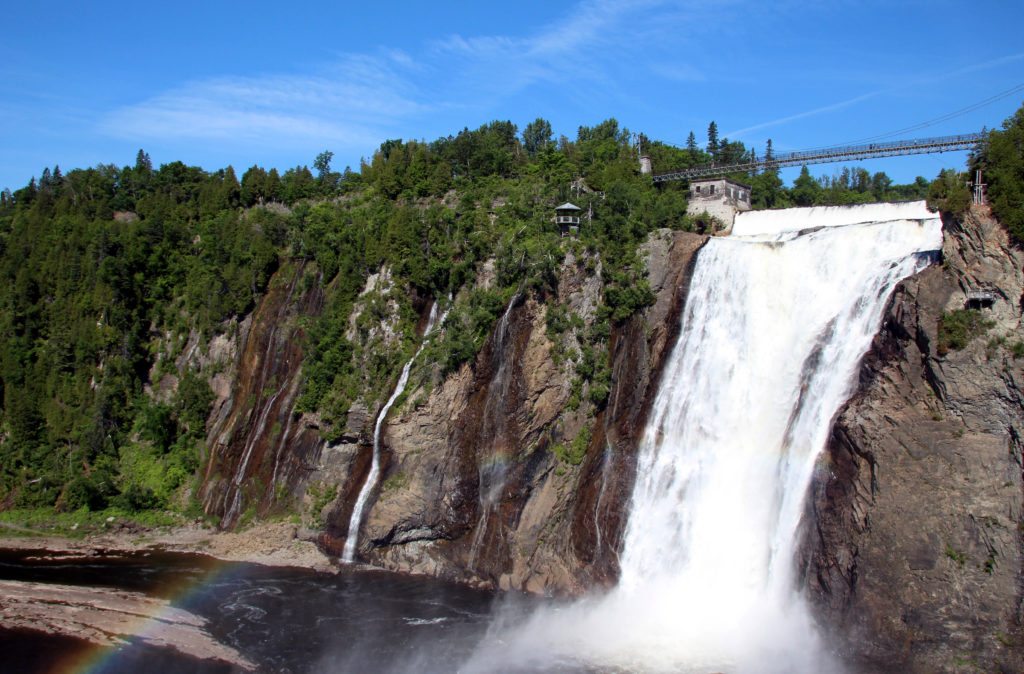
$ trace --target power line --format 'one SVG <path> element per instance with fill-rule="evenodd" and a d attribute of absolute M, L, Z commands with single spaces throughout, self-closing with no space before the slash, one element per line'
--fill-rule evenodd
<path fill-rule="evenodd" d="M 835 144 L 808 148 L 800 151 L 810 151 L 823 150 L 879 140 L 926 128 L 942 122 L 950 120 L 981 108 L 1019 92 L 1024 91 L 1024 82 L 1011 88 L 965 107 L 929 120 L 896 130 L 872 136 Z M 663 143 L 678 149 L 683 149 L 683 145 L 668 142 Z"/>
<path fill-rule="evenodd" d="M 885 139 L 926 128 L 934 125 L 963 115 L 986 106 L 992 103 L 1010 96 L 1017 92 L 1024 91 L 1024 82 L 995 95 L 960 109 L 920 123 L 885 133 L 837 144 L 807 149 L 814 150 L 851 145 Z"/>

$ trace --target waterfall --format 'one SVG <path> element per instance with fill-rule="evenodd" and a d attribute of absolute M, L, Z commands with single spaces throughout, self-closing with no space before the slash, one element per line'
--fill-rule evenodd
<path fill-rule="evenodd" d="M 494 332 L 491 361 L 494 374 L 489 384 L 482 417 L 486 422 L 493 422 L 487 435 L 498 442 L 502 441 L 506 426 L 507 414 L 503 406 L 507 401 L 510 383 L 507 374 L 509 359 L 505 351 L 511 313 L 521 298 L 521 293 L 517 291 L 511 298 Z M 476 571 L 480 549 L 488 532 L 488 524 L 495 507 L 499 501 L 507 475 L 507 453 L 499 444 L 493 456 L 478 458 L 478 474 L 480 515 L 467 560 L 467 568 Z"/>
<path fill-rule="evenodd" d="M 342 555 L 342 562 L 353 563 L 358 540 L 359 528 L 365 506 L 379 478 L 381 449 L 381 438 L 383 426 L 387 414 L 397 399 L 404 391 L 407 384 L 412 364 L 425 346 L 435 323 L 443 323 L 447 315 L 447 311 L 437 320 L 438 303 L 434 302 L 424 332 L 424 338 L 416 352 L 403 367 L 398 381 L 391 395 L 379 412 L 374 429 L 371 468 L 355 502 L 349 524 L 348 532 Z"/>
<path fill-rule="evenodd" d="M 941 245 L 941 223 L 921 202 L 853 208 L 805 209 L 740 214 L 730 238 L 713 238 L 699 253 L 677 341 L 668 357 L 638 453 L 637 475 L 623 542 L 620 585 L 605 596 L 538 612 L 514 629 L 486 639 L 466 671 L 493 671 L 495 657 L 504 662 L 499 669 L 676 672 L 836 672 L 799 589 L 793 566 L 804 501 L 817 456 L 825 445 L 836 412 L 853 391 L 859 362 L 868 349 L 895 284 L 933 262 Z"/>
<path fill-rule="evenodd" d="M 269 416 L 274 409 L 274 404 L 284 388 L 278 388 L 263 406 L 254 430 L 248 433 L 242 455 L 242 459 L 225 493 L 224 504 L 231 498 L 231 504 L 222 518 L 221 525 L 226 526 L 235 524 L 241 511 L 243 496 L 243 484 L 247 476 L 247 470 L 255 449 L 263 436 Z M 266 345 L 259 363 L 259 386 L 257 390 L 261 392 L 274 368 L 275 339 L 279 325 L 285 325 L 285 318 L 291 306 L 292 297 L 302 275 L 301 267 L 294 275 L 285 298 L 278 309 L 276 318 L 272 324 L 266 338 Z M 258 399 L 250 413 L 256 413 L 261 409 Z"/>

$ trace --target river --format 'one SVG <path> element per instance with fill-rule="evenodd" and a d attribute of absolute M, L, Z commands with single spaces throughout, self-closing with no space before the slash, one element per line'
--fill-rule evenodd
<path fill-rule="evenodd" d="M 368 570 L 344 569 L 337 574 L 219 561 L 206 556 L 172 553 L 119 553 L 108 556 L 64 558 L 42 550 L 0 551 L 0 579 L 117 588 L 171 600 L 173 605 L 206 619 L 208 632 L 217 640 L 236 649 L 257 665 L 259 671 L 297 674 L 307 672 L 455 672 L 487 630 L 492 611 L 497 605 L 527 609 L 535 600 L 499 595 L 433 579 Z M 76 639 L 0 629 L 0 671 L 23 674 L 35 672 L 170 673 L 215 673 L 241 671 L 223 663 L 201 662 L 166 648 L 154 648 L 139 640 L 117 649 L 101 649 Z"/>

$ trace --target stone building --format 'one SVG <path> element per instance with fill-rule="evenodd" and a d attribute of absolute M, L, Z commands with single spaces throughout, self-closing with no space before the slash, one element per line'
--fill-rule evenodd
<path fill-rule="evenodd" d="M 726 230 L 731 228 L 737 212 L 751 210 L 751 187 L 728 178 L 717 177 L 715 178 L 697 179 L 690 181 L 690 192 L 687 213 L 692 216 L 698 216 L 705 212 L 720 221 Z"/>

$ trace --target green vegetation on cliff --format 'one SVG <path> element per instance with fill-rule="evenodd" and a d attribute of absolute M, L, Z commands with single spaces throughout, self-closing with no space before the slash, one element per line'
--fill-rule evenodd
<path fill-rule="evenodd" d="M 988 184 L 988 199 L 995 216 L 1008 230 L 1014 241 L 1019 245 L 1024 244 L 1024 106 L 1003 123 L 1003 130 L 990 132 L 988 139 L 972 162 L 972 169 L 981 169 Z"/>
<path fill-rule="evenodd" d="M 155 169 L 141 150 L 133 167 L 105 165 L 63 173 L 55 166 L 21 189 L 0 195 L 0 507 L 125 508 L 184 507 L 192 479 L 205 456 L 205 424 L 214 396 L 208 384 L 216 366 L 182 351 L 189 342 L 204 352 L 213 337 L 226 331 L 230 337 L 267 291 L 272 275 L 297 260 L 313 260 L 318 271 L 302 281 L 322 284 L 326 303 L 318 318 L 307 318 L 303 386 L 296 410 L 319 413 L 326 437 L 341 434 L 350 406 L 359 399 L 371 408 L 384 400 L 400 366 L 416 348 L 416 320 L 429 301 L 454 297 L 443 336 L 430 344 L 425 361 L 437 364 L 442 377 L 475 358 L 513 297 L 528 293 L 549 305 L 551 332 L 575 329 L 556 304 L 558 271 L 568 250 L 603 281 L 597 320 L 580 340 L 580 350 L 557 354 L 574 362 L 573 404 L 601 408 L 607 396 L 610 374 L 607 347 L 610 330 L 653 301 L 636 248 L 654 228 L 687 228 L 685 183 L 655 184 L 639 172 L 630 133 L 613 120 L 579 129 L 575 139 L 553 137 L 549 123 L 539 118 L 520 131 L 511 122 L 495 122 L 431 142 L 388 140 L 357 170 L 332 171 L 330 151 L 319 154 L 311 168 L 300 166 L 282 173 L 253 166 L 238 177 L 232 167 L 210 173 L 175 161 Z M 897 187 L 883 174 L 856 169 L 816 181 L 806 171 L 787 189 L 774 171 L 738 178 L 753 184 L 755 204 L 762 207 L 921 198 L 928 181 Z M 753 154 L 742 143 L 716 138 L 701 150 L 692 135 L 685 149 L 641 138 L 643 148 L 660 170 L 727 161 Z M 552 221 L 553 207 L 570 199 L 585 213 L 578 241 L 561 240 Z M 1012 173 L 991 169 L 992 193 L 1013 207 Z M 389 287 L 361 297 L 369 276 L 387 269 Z M 1002 166 L 999 142 L 989 145 L 993 166 Z M 379 326 L 390 319 L 395 337 L 387 343 Z"/>

